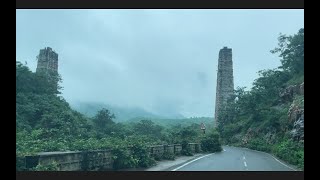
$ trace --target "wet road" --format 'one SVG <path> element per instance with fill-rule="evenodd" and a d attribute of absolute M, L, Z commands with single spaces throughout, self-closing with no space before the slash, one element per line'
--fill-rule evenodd
<path fill-rule="evenodd" d="M 281 161 L 269 154 L 244 148 L 232 147 L 227 146 L 223 146 L 223 150 L 222 152 L 205 155 L 174 167 L 170 168 L 171 171 L 294 171 L 295 169 Z"/>

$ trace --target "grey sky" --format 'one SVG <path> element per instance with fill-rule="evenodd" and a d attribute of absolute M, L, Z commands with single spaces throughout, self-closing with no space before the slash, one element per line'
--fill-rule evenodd
<path fill-rule="evenodd" d="M 270 50 L 277 46 L 279 33 L 288 34 L 293 34 L 304 26 L 304 10 L 299 10 L 16 10 L 16 60 L 23 62 L 27 61 L 28 65 L 33 72 L 36 68 L 36 58 L 40 49 L 50 46 L 59 54 L 59 71 L 63 79 L 63 96 L 70 104 L 79 101 L 93 101 L 122 106 L 137 106 L 155 113 L 180 113 L 186 116 L 208 116 L 213 117 L 216 85 L 216 74 L 219 50 L 225 46 L 232 48 L 233 52 L 235 87 L 242 86 L 251 87 L 251 83 L 258 77 L 257 71 L 264 69 L 274 68 L 280 65 L 279 59 L 276 55 L 270 54 Z"/>

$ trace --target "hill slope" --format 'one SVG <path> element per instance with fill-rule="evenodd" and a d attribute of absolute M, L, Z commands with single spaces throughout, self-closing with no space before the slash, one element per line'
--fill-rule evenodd
<path fill-rule="evenodd" d="M 161 116 L 152 113 L 145 110 L 141 108 L 133 107 L 121 107 L 109 105 L 103 103 L 91 102 L 84 102 L 80 103 L 72 103 L 71 106 L 74 109 L 89 117 L 93 117 L 97 112 L 103 108 L 109 109 L 115 116 L 115 121 L 118 122 L 123 122 L 133 118 L 139 117 L 144 118 L 161 118 Z"/>
<path fill-rule="evenodd" d="M 195 117 L 193 118 L 180 118 L 174 119 L 156 118 L 150 118 L 150 120 L 154 122 L 156 124 L 163 126 L 180 126 L 185 127 L 193 124 L 197 124 L 199 125 L 202 123 L 204 123 L 207 129 L 212 128 L 213 128 L 214 119 L 211 117 Z M 131 123 L 138 122 L 144 118 L 135 118 L 128 120 L 127 123 Z"/>
<path fill-rule="evenodd" d="M 252 90 L 247 91 L 243 88 L 238 88 L 235 92 L 235 96 L 229 102 L 221 116 L 222 122 L 218 128 L 225 143 L 248 147 L 254 149 L 265 151 L 273 153 L 282 159 L 303 168 L 304 166 L 304 30 L 300 29 L 298 33 L 293 36 L 287 36 L 283 35 L 279 37 L 279 47 L 272 51 L 274 53 L 279 53 L 282 66 L 271 70 L 264 70 L 259 72 L 260 77 L 254 81 Z"/>

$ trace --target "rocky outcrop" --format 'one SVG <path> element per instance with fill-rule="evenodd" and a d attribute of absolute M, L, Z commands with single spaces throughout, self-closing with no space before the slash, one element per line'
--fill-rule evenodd
<path fill-rule="evenodd" d="M 276 129 L 270 129 L 272 128 L 268 129 L 266 135 L 265 133 L 264 139 L 265 139 L 267 143 L 272 144 L 275 142 L 276 138 L 276 133 L 277 133 Z"/>
<path fill-rule="evenodd" d="M 249 128 L 247 131 L 247 132 L 242 138 L 242 144 L 244 145 L 248 144 L 248 143 L 250 140 L 251 139 L 256 135 L 256 131 L 252 130 L 254 129 Z"/>
<path fill-rule="evenodd" d="M 289 122 L 295 122 L 300 118 L 303 113 L 304 115 L 304 109 L 300 108 L 297 104 L 293 103 L 292 103 L 290 107 L 288 112 L 288 116 Z"/>
<path fill-rule="evenodd" d="M 302 84 L 298 85 L 291 85 L 284 89 L 280 91 L 279 96 L 280 96 L 281 100 L 285 102 L 292 101 L 294 96 L 297 95 L 304 95 L 304 81 Z"/>
<path fill-rule="evenodd" d="M 289 86 L 281 91 L 279 94 L 280 97 L 282 102 L 292 102 L 292 103 L 288 111 L 288 120 L 293 126 L 293 127 L 290 131 L 291 136 L 294 140 L 303 142 L 304 138 L 304 108 L 303 103 L 304 105 L 304 101 L 303 97 L 299 99 L 300 98 L 295 98 L 295 96 L 300 95 L 304 95 L 304 82 L 299 85 L 293 85 Z"/>
<path fill-rule="evenodd" d="M 300 95 L 304 95 L 304 81 L 299 87 L 299 91 Z"/>
<path fill-rule="evenodd" d="M 292 136 L 293 139 L 297 141 L 304 142 L 304 113 L 302 113 L 302 114 L 299 118 L 299 119 L 294 122 L 294 126 L 291 132 L 290 132 Z"/>
<path fill-rule="evenodd" d="M 304 109 L 298 106 L 297 104 L 293 103 L 292 103 L 288 112 L 288 116 L 289 122 L 293 123 L 293 128 L 290 132 L 291 135 L 293 139 L 297 141 L 304 142 Z"/>

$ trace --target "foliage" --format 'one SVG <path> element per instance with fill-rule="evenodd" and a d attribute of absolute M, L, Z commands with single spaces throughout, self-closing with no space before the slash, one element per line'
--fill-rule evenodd
<path fill-rule="evenodd" d="M 112 151 L 114 163 L 113 164 L 113 168 L 116 169 L 132 168 L 137 167 L 138 163 L 138 159 L 134 158 L 131 154 L 129 150 L 129 149 L 117 146 L 113 148 Z"/>
<path fill-rule="evenodd" d="M 271 51 L 273 53 L 280 53 L 281 61 L 282 65 L 281 68 L 295 74 L 303 74 L 304 72 L 304 30 L 302 27 L 298 32 L 298 33 L 292 36 L 281 35 L 278 39 L 279 40 L 278 47 Z"/>
<path fill-rule="evenodd" d="M 151 166 L 155 164 L 155 160 L 154 159 L 150 157 L 149 153 L 149 149 L 147 145 L 141 141 L 134 141 L 130 147 L 131 153 L 132 151 L 132 156 L 136 159 L 138 159 L 138 164 L 137 162 L 138 167 L 147 167 Z"/>
<path fill-rule="evenodd" d="M 298 165 L 298 167 L 303 169 L 304 167 L 304 149 L 302 145 L 294 142 L 290 139 L 284 138 L 280 143 L 275 146 L 273 152 L 274 150 L 275 155 L 284 160 L 292 164 Z"/>
<path fill-rule="evenodd" d="M 201 147 L 202 151 L 207 152 L 218 152 L 222 151 L 221 142 L 220 144 L 220 139 L 219 135 L 217 131 L 214 131 L 204 137 L 201 141 Z"/>
<path fill-rule="evenodd" d="M 271 146 L 262 138 L 253 138 L 255 139 L 251 139 L 246 146 L 247 147 L 251 149 L 260 151 L 269 152 L 271 151 Z"/>
<path fill-rule="evenodd" d="M 107 109 L 104 108 L 99 111 L 98 112 L 93 119 L 93 121 L 97 129 L 105 130 L 105 128 L 109 125 L 114 124 L 113 119 L 115 118 L 114 114 L 110 114 L 112 113 Z"/>
<path fill-rule="evenodd" d="M 40 165 L 42 164 L 37 165 L 34 169 L 36 171 L 58 171 L 59 169 L 57 162 L 54 161 L 48 165 Z"/>
<path fill-rule="evenodd" d="M 163 127 L 159 125 L 157 125 L 153 122 L 150 120 L 144 120 L 144 119 L 137 123 L 133 123 L 133 128 L 134 134 L 140 135 L 144 135 L 152 138 L 156 138 L 160 137 L 163 129 Z"/>
<path fill-rule="evenodd" d="M 24 65 L 20 62 L 16 60 L 16 94 L 19 93 L 25 93 L 46 94 L 61 94 L 60 90 L 63 88 L 57 84 L 62 81 L 61 76 L 58 74 L 50 74 L 49 76 L 45 74 L 41 73 L 34 73 L 30 71 L 28 67 Z"/>
<path fill-rule="evenodd" d="M 193 154 L 191 150 L 191 146 L 190 148 L 189 143 L 187 140 L 183 140 L 181 144 L 182 146 L 181 154 L 184 155 L 189 156 L 193 156 Z"/>
<path fill-rule="evenodd" d="M 281 64 L 279 68 L 259 71 L 259 77 L 253 82 L 253 86 L 251 90 L 247 90 L 239 87 L 235 90 L 234 95 L 228 102 L 227 106 L 223 107 L 219 115 L 222 121 L 217 128 L 221 136 L 223 142 L 239 146 L 244 146 L 253 149 L 273 153 L 280 158 L 293 164 L 303 167 L 304 165 L 303 145 L 298 142 L 294 141 L 287 137 L 288 132 L 293 128 L 293 123 L 288 120 L 288 113 L 289 107 L 292 102 L 286 102 L 282 101 L 279 92 L 290 85 L 300 85 L 304 80 L 304 29 L 300 29 L 298 33 L 292 36 L 280 35 L 279 40 L 279 46 L 270 52 L 275 53 L 279 53 Z M 304 107 L 304 95 L 295 95 L 293 100 L 300 108 Z M 266 138 L 268 134 L 273 134 L 274 138 L 270 139 Z"/>
<path fill-rule="evenodd" d="M 25 157 L 21 156 L 20 157 L 17 153 L 16 158 L 16 171 L 25 171 L 26 169 L 25 161 Z"/>
<path fill-rule="evenodd" d="M 169 128 L 176 127 L 176 126 L 185 127 L 191 126 L 193 124 L 198 124 L 198 125 L 202 123 L 207 124 L 205 125 L 209 128 L 212 128 L 214 119 L 210 117 L 191 117 L 189 118 L 170 119 L 160 118 L 149 118 L 154 124 Z M 125 122 L 126 123 L 135 123 L 141 121 L 141 119 L 145 119 L 146 118 L 142 118 L 136 117 L 138 118 L 133 118 Z"/>
<path fill-rule="evenodd" d="M 175 160 L 175 154 L 174 153 L 166 152 L 165 152 L 162 157 L 162 159 L 171 160 Z"/>

